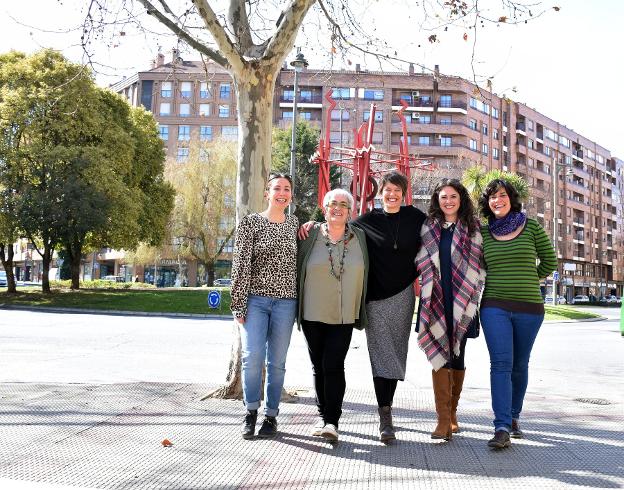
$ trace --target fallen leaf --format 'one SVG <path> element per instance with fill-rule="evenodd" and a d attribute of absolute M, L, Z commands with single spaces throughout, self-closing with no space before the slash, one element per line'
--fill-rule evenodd
<path fill-rule="evenodd" d="M 554 6 L 553 9 L 558 12 L 559 10 L 560 12 L 560 7 L 556 6 Z"/>
<path fill-rule="evenodd" d="M 429 42 L 432 43 L 436 42 L 437 38 L 437 35 L 433 34 L 429 36 L 428 39 Z"/>
<path fill-rule="evenodd" d="M 165 439 L 160 443 L 165 447 L 172 447 L 173 445 L 173 443 L 167 439 Z"/>
<path fill-rule="evenodd" d="M 505 16 L 501 16 L 498 21 L 502 23 L 508 22 L 507 21 L 507 17 Z"/>
<path fill-rule="evenodd" d="M 465 33 L 463 35 L 463 40 L 466 41 L 468 40 L 468 35 L 469 34 Z"/>

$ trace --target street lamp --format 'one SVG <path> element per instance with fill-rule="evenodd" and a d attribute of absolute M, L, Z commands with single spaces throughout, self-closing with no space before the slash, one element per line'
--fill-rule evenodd
<path fill-rule="evenodd" d="M 292 187 L 292 193 L 294 198 L 296 170 L 295 166 L 296 150 L 296 134 L 297 112 L 298 73 L 308 66 L 308 63 L 301 51 L 301 49 L 297 47 L 297 54 L 294 60 L 290 64 L 294 70 L 293 108 L 292 119 L 290 167 L 290 173 L 293 184 Z M 294 205 L 292 200 L 289 206 L 289 214 L 294 213 Z"/>
<path fill-rule="evenodd" d="M 557 151 L 553 150 L 552 170 L 553 178 L 553 182 L 552 187 L 553 191 L 552 198 L 552 207 L 553 245 L 557 266 L 553 275 L 552 290 L 553 306 L 557 306 L 557 277 L 559 273 L 558 244 L 558 229 L 557 206 L 557 186 L 559 170 L 568 167 L 568 172 L 572 172 L 571 164 L 565 163 L 558 163 L 557 158 Z M 564 197 L 564 204 L 565 202 L 565 195 Z"/>

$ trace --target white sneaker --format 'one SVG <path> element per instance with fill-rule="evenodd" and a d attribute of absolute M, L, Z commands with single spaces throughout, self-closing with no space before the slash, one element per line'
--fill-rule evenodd
<path fill-rule="evenodd" d="M 324 421 L 320 418 L 313 427 L 311 434 L 314 436 L 320 437 L 322 434 L 323 429 L 325 425 Z"/>
<path fill-rule="evenodd" d="M 337 441 L 338 439 L 338 431 L 335 425 L 331 424 L 326 424 L 323 428 L 321 434 L 321 436 L 325 438 L 326 439 L 333 441 Z"/>

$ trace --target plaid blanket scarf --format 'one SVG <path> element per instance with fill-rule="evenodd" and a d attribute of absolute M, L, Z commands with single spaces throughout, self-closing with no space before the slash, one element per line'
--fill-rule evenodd
<path fill-rule="evenodd" d="M 419 345 L 436 371 L 445 365 L 451 358 L 451 353 L 444 311 L 443 294 L 440 273 L 439 245 L 441 234 L 440 223 L 429 219 L 423 224 L 421 234 L 422 246 L 416 258 L 416 264 L 421 283 L 420 309 L 418 341 Z M 452 350 L 455 355 L 460 355 L 460 345 L 470 323 L 476 313 L 485 278 L 485 270 L 483 264 L 482 237 L 478 229 L 471 238 L 465 225 L 458 222 L 453 233 L 451 248 L 451 270 L 453 298 L 453 343 Z"/>

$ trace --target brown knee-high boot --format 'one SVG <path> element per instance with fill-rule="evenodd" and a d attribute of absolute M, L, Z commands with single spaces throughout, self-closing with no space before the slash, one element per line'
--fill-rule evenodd
<path fill-rule="evenodd" d="M 432 377 L 436 409 L 438 421 L 437 426 L 431 435 L 431 439 L 442 439 L 449 440 L 452 438 L 451 419 L 451 399 L 452 379 L 451 370 L 447 368 L 442 368 L 437 371 L 432 371 Z"/>
<path fill-rule="evenodd" d="M 451 401 L 451 428 L 453 433 L 459 433 L 460 430 L 457 419 L 457 412 L 458 402 L 460 398 L 462 390 L 464 379 L 465 374 L 465 370 L 451 370 L 452 376 Z"/>

